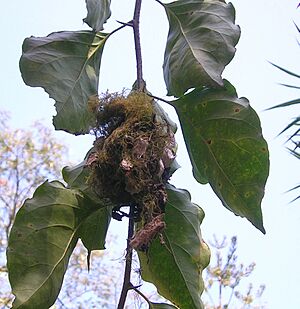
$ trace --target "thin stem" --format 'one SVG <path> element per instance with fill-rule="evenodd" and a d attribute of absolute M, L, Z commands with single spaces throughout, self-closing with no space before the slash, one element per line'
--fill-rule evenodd
<path fill-rule="evenodd" d="M 124 26 L 134 27 L 133 26 L 132 21 L 126 22 L 118 21 L 117 19 L 117 22 Z"/>
<path fill-rule="evenodd" d="M 157 0 L 154 0 L 160 4 L 160 5 L 164 6 L 164 5 L 161 1 Z"/>
<path fill-rule="evenodd" d="M 129 21 L 129 23 L 124 23 L 118 22 L 121 23 L 121 26 L 117 28 L 110 33 L 109 34 L 108 36 L 110 36 L 122 29 L 128 26 L 132 26 Z"/>
<path fill-rule="evenodd" d="M 132 258 L 132 254 L 133 250 L 130 244 L 130 242 L 133 236 L 134 230 L 133 205 L 130 206 L 128 229 L 127 245 L 126 252 L 126 256 L 125 269 L 122 289 L 117 309 L 123 309 L 127 298 L 128 290 L 132 288 L 132 285 L 130 281 L 131 276 Z M 142 0 L 136 0 L 133 19 L 130 23 L 130 27 L 132 25 L 133 29 L 135 48 L 136 57 L 137 77 L 137 89 L 142 92 L 145 85 L 143 80 L 142 65 L 142 60 L 140 38 L 140 16 L 141 6 Z M 129 25 L 127 24 L 123 24 L 120 28 Z"/>
<path fill-rule="evenodd" d="M 173 105 L 172 101 L 169 101 L 165 99 L 155 96 L 151 94 L 148 94 L 148 96 L 152 97 L 154 99 L 161 101 L 170 105 L 173 106 Z"/>
<path fill-rule="evenodd" d="M 205 290 L 206 294 L 209 298 L 210 299 L 210 303 L 213 307 L 214 308 L 215 307 L 215 303 L 212 297 L 212 296 L 207 288 Z"/>
<path fill-rule="evenodd" d="M 137 293 L 143 298 L 144 298 L 144 299 L 150 306 L 151 303 L 147 297 L 139 290 L 138 289 L 137 287 L 132 286 L 131 289 L 135 291 Z"/>
<path fill-rule="evenodd" d="M 219 281 L 219 307 L 222 308 L 222 284 L 220 280 Z"/>
<path fill-rule="evenodd" d="M 129 218 L 128 229 L 127 245 L 126 252 L 126 256 L 125 269 L 123 283 L 122 289 L 120 297 L 118 307 L 116 308 L 121 309 L 125 308 L 124 307 L 127 295 L 129 289 L 133 287 L 130 281 L 131 274 L 132 256 L 132 250 L 133 250 L 130 244 L 134 231 L 134 220 L 132 214 L 133 216 L 133 206 L 130 206 Z"/>
<path fill-rule="evenodd" d="M 233 287 L 231 293 L 231 294 L 227 303 L 228 307 L 230 305 L 232 298 L 234 294 L 235 287 Z"/>
<path fill-rule="evenodd" d="M 63 308 L 67 308 L 63 302 L 59 297 L 57 300 L 60 304 L 61 304 Z"/>
<path fill-rule="evenodd" d="M 143 75 L 142 68 L 142 57 L 141 53 L 140 34 L 140 16 L 141 6 L 142 0 L 136 0 L 134 14 L 132 22 L 133 24 L 134 39 L 135 45 L 136 60 L 137 72 L 137 86 L 138 90 L 142 91 L 144 87 Z"/>

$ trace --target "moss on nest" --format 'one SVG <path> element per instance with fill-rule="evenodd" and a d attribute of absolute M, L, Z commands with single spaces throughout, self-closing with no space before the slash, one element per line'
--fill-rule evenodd
<path fill-rule="evenodd" d="M 165 174 L 175 156 L 174 150 L 175 146 L 174 135 L 168 123 L 160 121 L 161 117 L 157 117 L 152 98 L 143 93 L 134 93 L 126 97 L 122 95 L 108 95 L 100 101 L 96 130 L 98 137 L 94 144 L 95 151 L 88 159 L 89 164 L 92 168 L 92 173 L 90 181 L 96 193 L 103 197 L 107 197 L 117 203 L 126 203 L 133 202 L 137 204 L 140 209 L 142 219 L 145 224 L 149 223 L 157 216 L 163 213 L 167 197 L 165 187 L 166 179 Z"/>

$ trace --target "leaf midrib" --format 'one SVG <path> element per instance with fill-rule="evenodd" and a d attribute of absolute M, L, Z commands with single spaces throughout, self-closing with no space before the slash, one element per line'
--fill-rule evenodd
<path fill-rule="evenodd" d="M 74 84 L 72 88 L 71 88 L 69 92 L 64 92 L 66 93 L 66 97 L 65 101 L 59 101 L 55 99 L 55 101 L 61 104 L 62 105 L 61 109 L 65 109 L 65 106 L 70 99 L 72 98 L 72 94 L 77 85 L 78 84 L 81 77 L 84 72 L 84 68 L 86 67 L 88 63 L 99 49 L 103 47 L 109 35 L 108 35 L 103 38 L 98 36 L 98 33 L 94 33 L 93 39 L 91 43 L 87 44 L 83 41 L 69 40 L 66 42 L 71 43 L 78 43 L 89 46 L 85 55 L 86 56 L 72 55 L 65 55 L 58 57 L 57 57 L 51 61 L 42 64 L 38 70 L 36 72 L 40 71 L 42 67 L 51 63 L 55 61 L 58 61 L 64 58 L 71 58 L 69 57 L 78 58 L 86 59 L 82 63 L 78 76 L 73 80 Z M 91 55 L 89 55 L 91 48 L 96 37 L 99 37 L 100 41 L 97 45 L 98 45 L 93 51 Z M 54 40 L 56 41 L 51 41 L 46 43 L 42 45 L 44 49 L 46 45 L 51 44 L 58 41 L 61 42 L 65 42 L 62 40 Z M 26 52 L 26 53 L 30 53 L 30 51 L 32 51 L 37 47 L 32 47 L 31 49 Z M 78 32 L 79 35 L 84 33 L 86 32 Z"/>
<path fill-rule="evenodd" d="M 225 178 L 230 186 L 231 186 L 231 190 L 235 193 L 236 193 L 242 203 L 241 204 L 243 208 L 243 216 L 246 216 L 247 210 L 247 206 L 244 200 L 239 192 L 229 178 L 219 163 L 210 146 L 206 143 L 204 138 L 200 132 L 200 136 L 202 143 L 210 154 L 213 159 L 213 160 L 219 169 L 221 173 Z M 224 198 L 222 192 L 221 194 L 221 190 L 218 190 L 220 193 L 222 197 L 222 201 L 231 209 L 232 209 L 234 213 L 237 211 L 230 206 L 232 205 L 228 205 Z M 210 185 L 212 185 L 211 177 L 208 177 L 208 182 L 209 180 Z M 193 126 L 193 124 L 190 125 Z M 245 212 L 246 209 L 246 214 Z"/>
<path fill-rule="evenodd" d="M 63 260 L 64 259 L 75 236 L 78 230 L 83 223 L 84 219 L 83 221 L 79 223 L 79 225 L 75 228 L 73 233 L 72 233 L 69 241 L 61 257 L 54 266 L 50 273 L 40 285 L 37 289 L 35 289 L 34 293 L 31 294 L 28 299 L 21 304 L 22 305 L 23 305 L 27 303 L 31 300 L 32 296 L 33 298 L 37 292 L 42 289 L 44 285 L 45 285 L 56 269 Z"/>
<path fill-rule="evenodd" d="M 177 16 L 167 5 L 164 6 L 171 12 L 173 16 L 176 20 L 178 24 L 181 31 L 182 35 L 184 38 L 192 53 L 194 58 L 197 62 L 198 64 L 201 68 L 203 71 L 203 66 L 202 65 L 199 61 L 197 57 L 194 52 L 194 47 L 193 49 L 188 39 L 187 34 L 183 28 L 181 24 L 180 20 Z M 217 61 L 217 59 L 214 55 L 209 52 L 204 50 L 201 48 L 197 48 L 197 50 L 201 50 L 203 52 L 207 53 Z M 220 18 L 227 23 L 226 19 L 221 16 L 218 15 L 213 13 L 210 11 L 208 14 L 216 16 Z M 224 42 L 226 42 L 226 40 L 224 38 L 223 33 L 219 32 L 216 31 L 210 28 L 208 29 L 219 34 L 222 36 Z M 207 74 L 209 75 L 206 70 L 204 70 L 206 73 Z M 206 27 L 200 27 L 203 28 L 208 28 Z M 199 10 L 197 11 L 201 11 L 201 12 L 203 11 Z"/>
<path fill-rule="evenodd" d="M 174 262 L 175 262 L 183 280 L 184 284 L 189 292 L 189 296 L 190 296 L 195 306 L 195 304 L 194 295 L 192 295 L 188 284 L 189 280 L 187 280 L 184 274 L 181 269 L 180 264 L 177 259 L 175 254 L 174 251 L 172 243 L 169 238 L 166 232 L 163 234 L 166 236 L 168 243 L 169 246 L 168 250 L 171 254 L 172 258 L 173 256 Z M 176 245 L 175 243 L 174 245 Z M 185 249 L 184 251 L 186 251 Z"/>
<path fill-rule="evenodd" d="M 181 270 L 180 264 L 178 261 L 174 252 L 173 245 L 172 246 L 173 242 L 169 239 L 167 232 L 163 233 L 166 237 L 169 245 L 168 250 L 172 252 L 169 253 L 172 253 L 172 256 L 178 268 L 183 279 L 184 283 L 186 287 L 189 292 L 190 293 L 190 290 L 188 284 L 189 280 L 187 280 L 185 275 L 184 274 Z M 192 226 L 193 229 L 196 235 L 198 236 L 198 230 L 196 230 L 194 226 L 191 222 L 191 221 L 186 214 L 185 211 L 180 210 L 179 208 L 168 199 L 168 201 L 167 202 L 175 208 L 178 212 L 182 214 L 189 223 L 191 223 L 190 226 Z M 184 248 L 174 243 L 174 245 L 179 247 L 183 250 L 189 255 L 191 256 Z M 195 303 L 194 296 L 190 294 L 193 301 L 195 305 Z"/>

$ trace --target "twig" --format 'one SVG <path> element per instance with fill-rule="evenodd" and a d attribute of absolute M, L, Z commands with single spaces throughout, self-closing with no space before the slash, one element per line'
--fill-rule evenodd
<path fill-rule="evenodd" d="M 131 289 L 133 290 L 143 298 L 144 298 L 145 301 L 150 305 L 151 303 L 147 297 L 139 290 L 138 291 L 138 287 L 132 286 L 131 286 L 130 290 Z"/>
<path fill-rule="evenodd" d="M 172 101 L 169 101 L 159 97 L 153 95 L 148 93 L 148 96 L 152 97 L 154 99 L 161 101 L 170 105 L 173 106 L 173 105 Z"/>
<path fill-rule="evenodd" d="M 142 57 L 141 53 L 140 34 L 140 18 L 141 4 L 142 0 L 136 0 L 134 14 L 132 22 L 134 35 L 135 49 L 136 56 L 137 76 L 137 86 L 138 90 L 142 91 L 144 87 L 143 75 L 142 68 Z"/>
<path fill-rule="evenodd" d="M 117 28 L 111 32 L 110 32 L 108 36 L 110 36 L 122 29 L 130 25 L 126 24 L 128 23 L 124 23 L 118 22 L 121 23 L 121 26 Z"/>
<path fill-rule="evenodd" d="M 130 244 L 130 242 L 133 236 L 134 230 L 134 226 L 133 211 L 134 207 L 132 204 L 130 207 L 128 228 L 128 232 L 126 254 L 125 271 L 122 289 L 117 309 L 123 309 L 127 298 L 128 290 L 132 288 L 132 285 L 130 281 L 131 276 L 132 258 L 132 252 L 133 250 Z M 130 23 L 133 28 L 134 39 L 135 45 L 136 61 L 137 73 L 137 87 L 139 91 L 142 91 L 145 85 L 143 78 L 142 67 L 142 60 L 140 38 L 140 16 L 141 6 L 142 0 L 136 0 L 133 19 Z M 123 24 L 121 27 L 129 26 L 127 24 Z"/>
<path fill-rule="evenodd" d="M 117 22 L 124 26 L 134 27 L 133 26 L 132 20 L 128 22 L 124 22 L 120 21 L 117 20 Z"/>
<path fill-rule="evenodd" d="M 132 204 L 130 207 L 129 217 L 127 242 L 126 255 L 125 270 L 122 289 L 120 297 L 118 307 L 116 308 L 121 309 L 125 308 L 124 307 L 127 295 L 129 289 L 133 287 L 130 281 L 131 274 L 132 256 L 132 250 L 133 250 L 130 244 L 134 231 L 133 207 L 133 205 Z"/>
<path fill-rule="evenodd" d="M 63 308 L 67 308 L 63 302 L 59 297 L 57 300 L 60 304 L 61 304 Z"/>
<path fill-rule="evenodd" d="M 215 308 L 215 303 L 210 292 L 209 292 L 208 288 L 205 288 L 205 291 L 210 300 L 211 305 L 212 303 L 213 308 Z"/>
<path fill-rule="evenodd" d="M 154 0 L 157 2 L 161 5 L 164 6 L 164 4 L 159 0 Z"/>
<path fill-rule="evenodd" d="M 231 294 L 227 303 L 228 307 L 231 302 L 232 298 L 234 294 L 235 287 L 232 287 L 232 289 Z"/>

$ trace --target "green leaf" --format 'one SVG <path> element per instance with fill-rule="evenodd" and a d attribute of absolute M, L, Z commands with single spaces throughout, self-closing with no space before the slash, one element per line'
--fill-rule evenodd
<path fill-rule="evenodd" d="M 116 206 L 108 199 L 101 198 L 93 191 L 88 183 L 88 179 L 90 174 L 90 168 L 86 164 L 86 158 L 84 161 L 77 165 L 73 167 L 68 166 L 63 168 L 62 172 L 64 181 L 66 181 L 69 187 L 73 189 L 79 189 L 85 194 L 85 198 L 91 199 L 89 205 L 100 205 L 100 208 L 95 212 L 91 212 L 91 215 L 87 217 L 80 230 L 79 234 L 82 241 L 84 245 L 89 252 L 93 250 L 100 250 L 105 249 L 105 240 L 107 231 L 110 223 L 111 217 L 111 212 L 112 208 Z M 88 153 L 86 157 L 94 150 L 92 148 Z"/>
<path fill-rule="evenodd" d="M 79 232 L 79 236 L 84 244 L 88 251 L 97 250 L 101 250 L 105 249 L 105 241 L 108 228 L 110 223 L 111 215 L 111 209 L 108 207 L 102 207 L 89 215 L 85 220 L 82 225 Z"/>
<path fill-rule="evenodd" d="M 45 181 L 36 191 L 32 199 L 26 200 L 23 206 L 18 212 L 12 229 L 10 234 L 7 255 L 9 277 L 13 292 L 16 297 L 14 304 L 14 308 L 48 308 L 53 304 L 60 290 L 64 274 L 71 254 L 77 242 L 78 238 L 77 232 L 80 225 L 80 221 L 76 213 L 80 208 L 77 193 L 71 190 L 67 190 L 61 183 L 57 182 L 49 183 Z"/>
<path fill-rule="evenodd" d="M 81 190 L 81 191 L 85 191 L 89 189 L 88 180 L 90 173 L 90 169 L 86 164 L 86 160 L 83 161 L 75 166 L 67 166 L 63 168 L 62 173 L 64 181 L 68 184 L 69 187 L 73 188 L 77 188 Z"/>
<path fill-rule="evenodd" d="M 74 166 L 65 166 L 62 170 L 62 175 L 64 180 L 68 185 L 68 187 L 78 189 L 82 191 L 86 194 L 91 198 L 97 201 L 99 198 L 93 191 L 90 186 L 89 181 L 91 170 L 90 166 L 87 165 L 87 160 L 90 154 L 96 151 L 92 147 L 87 153 L 83 161 L 80 163 Z"/>
<path fill-rule="evenodd" d="M 261 203 L 264 193 L 264 189 L 269 170 L 269 157 L 267 144 L 263 137 L 259 119 L 255 111 L 251 108 L 247 99 L 238 97 L 233 86 L 225 80 L 225 87 L 221 89 L 213 89 L 195 90 L 179 99 L 173 102 L 179 117 L 184 137 L 193 168 L 194 177 L 202 184 L 209 182 L 214 191 L 225 207 L 241 217 L 246 217 L 252 224 L 265 233 L 262 220 Z"/>
<path fill-rule="evenodd" d="M 203 291 L 204 287 L 203 281 L 201 275 L 204 268 L 208 265 L 210 257 L 210 252 L 208 247 L 202 239 L 200 228 L 201 223 L 204 217 L 204 213 L 201 208 L 190 201 L 190 196 L 187 191 L 178 189 L 172 186 L 167 186 L 168 197 L 165 216 L 166 228 L 163 233 L 163 241 L 160 239 L 155 239 L 150 245 L 147 253 L 142 252 L 138 252 L 141 265 L 142 275 L 143 280 L 153 283 L 156 287 L 161 295 L 182 309 L 203 308 L 200 296 Z"/>
<path fill-rule="evenodd" d="M 36 191 L 32 199 L 26 200 L 24 204 L 18 212 L 10 234 L 7 252 L 7 264 L 9 272 L 9 278 L 15 298 L 13 308 L 23 309 L 42 308 L 49 308 L 55 301 L 59 293 L 70 256 L 78 240 L 80 229 L 85 222 L 92 214 L 97 212 L 101 205 L 91 204 L 90 200 L 77 190 L 68 189 L 58 181 L 52 182 L 44 182 Z"/>
<path fill-rule="evenodd" d="M 82 241 L 83 245 L 84 245 L 88 252 L 87 257 L 87 262 L 88 270 L 90 270 L 90 261 L 91 251 L 96 250 L 101 250 L 105 249 L 105 242 L 107 234 L 111 219 L 111 213 L 113 207 L 111 203 L 106 200 L 99 201 L 104 204 L 98 210 L 91 211 L 90 215 L 86 217 L 80 228 L 78 232 L 79 237 Z M 91 206 L 93 203 L 91 200 Z"/>
<path fill-rule="evenodd" d="M 176 133 L 177 129 L 177 123 L 172 120 L 164 109 L 155 101 L 154 101 L 153 105 L 156 118 L 156 120 L 160 123 L 164 125 L 167 124 L 169 125 L 173 133 Z"/>
<path fill-rule="evenodd" d="M 231 60 L 235 53 L 235 48 L 240 36 L 240 28 L 234 24 L 235 20 L 235 10 L 231 3 L 227 4 L 223 1 L 219 0 L 181 0 L 164 5 L 169 21 L 169 29 L 163 67 L 165 80 L 168 92 L 168 95 L 173 95 L 178 97 L 184 94 L 188 89 L 205 86 L 210 86 L 214 87 L 223 85 L 221 75 L 225 67 Z"/>
<path fill-rule="evenodd" d="M 103 25 L 111 15 L 111 12 L 110 7 L 111 1 L 109 0 L 86 0 L 86 4 L 88 13 L 86 18 L 82 20 L 91 27 L 95 32 L 102 31 L 103 29 Z"/>
<path fill-rule="evenodd" d="M 55 32 L 45 37 L 31 37 L 24 40 L 20 62 L 20 68 L 24 82 L 28 85 L 34 87 L 42 87 L 55 101 L 55 105 L 57 113 L 53 120 L 56 130 L 64 130 L 73 134 L 82 134 L 89 133 L 90 129 L 95 124 L 95 116 L 88 104 L 89 100 L 98 92 L 99 73 L 100 63 L 104 45 L 108 36 L 102 33 L 95 33 L 91 31 L 66 32 Z"/>
<path fill-rule="evenodd" d="M 82 190 L 81 191 L 85 193 L 84 194 L 90 198 L 95 202 L 99 202 L 99 198 L 88 183 L 91 171 L 90 167 L 86 165 L 86 159 L 80 163 L 75 166 L 68 166 L 64 167 L 62 171 L 62 175 L 64 180 L 68 185 L 69 188 Z"/>
<path fill-rule="evenodd" d="M 62 171 L 62 175 L 64 180 L 68 185 L 68 187 L 74 189 L 78 189 L 91 199 L 96 203 L 106 204 L 106 206 L 117 206 L 113 204 L 107 199 L 103 199 L 96 194 L 89 183 L 89 179 L 91 171 L 90 167 L 87 164 L 87 158 L 90 153 L 95 152 L 93 147 L 87 154 L 85 159 L 80 163 L 74 166 L 68 166 L 64 167 Z"/>
<path fill-rule="evenodd" d="M 156 303 L 150 302 L 149 305 L 149 309 L 174 309 L 179 308 L 172 305 L 163 303 Z"/>

